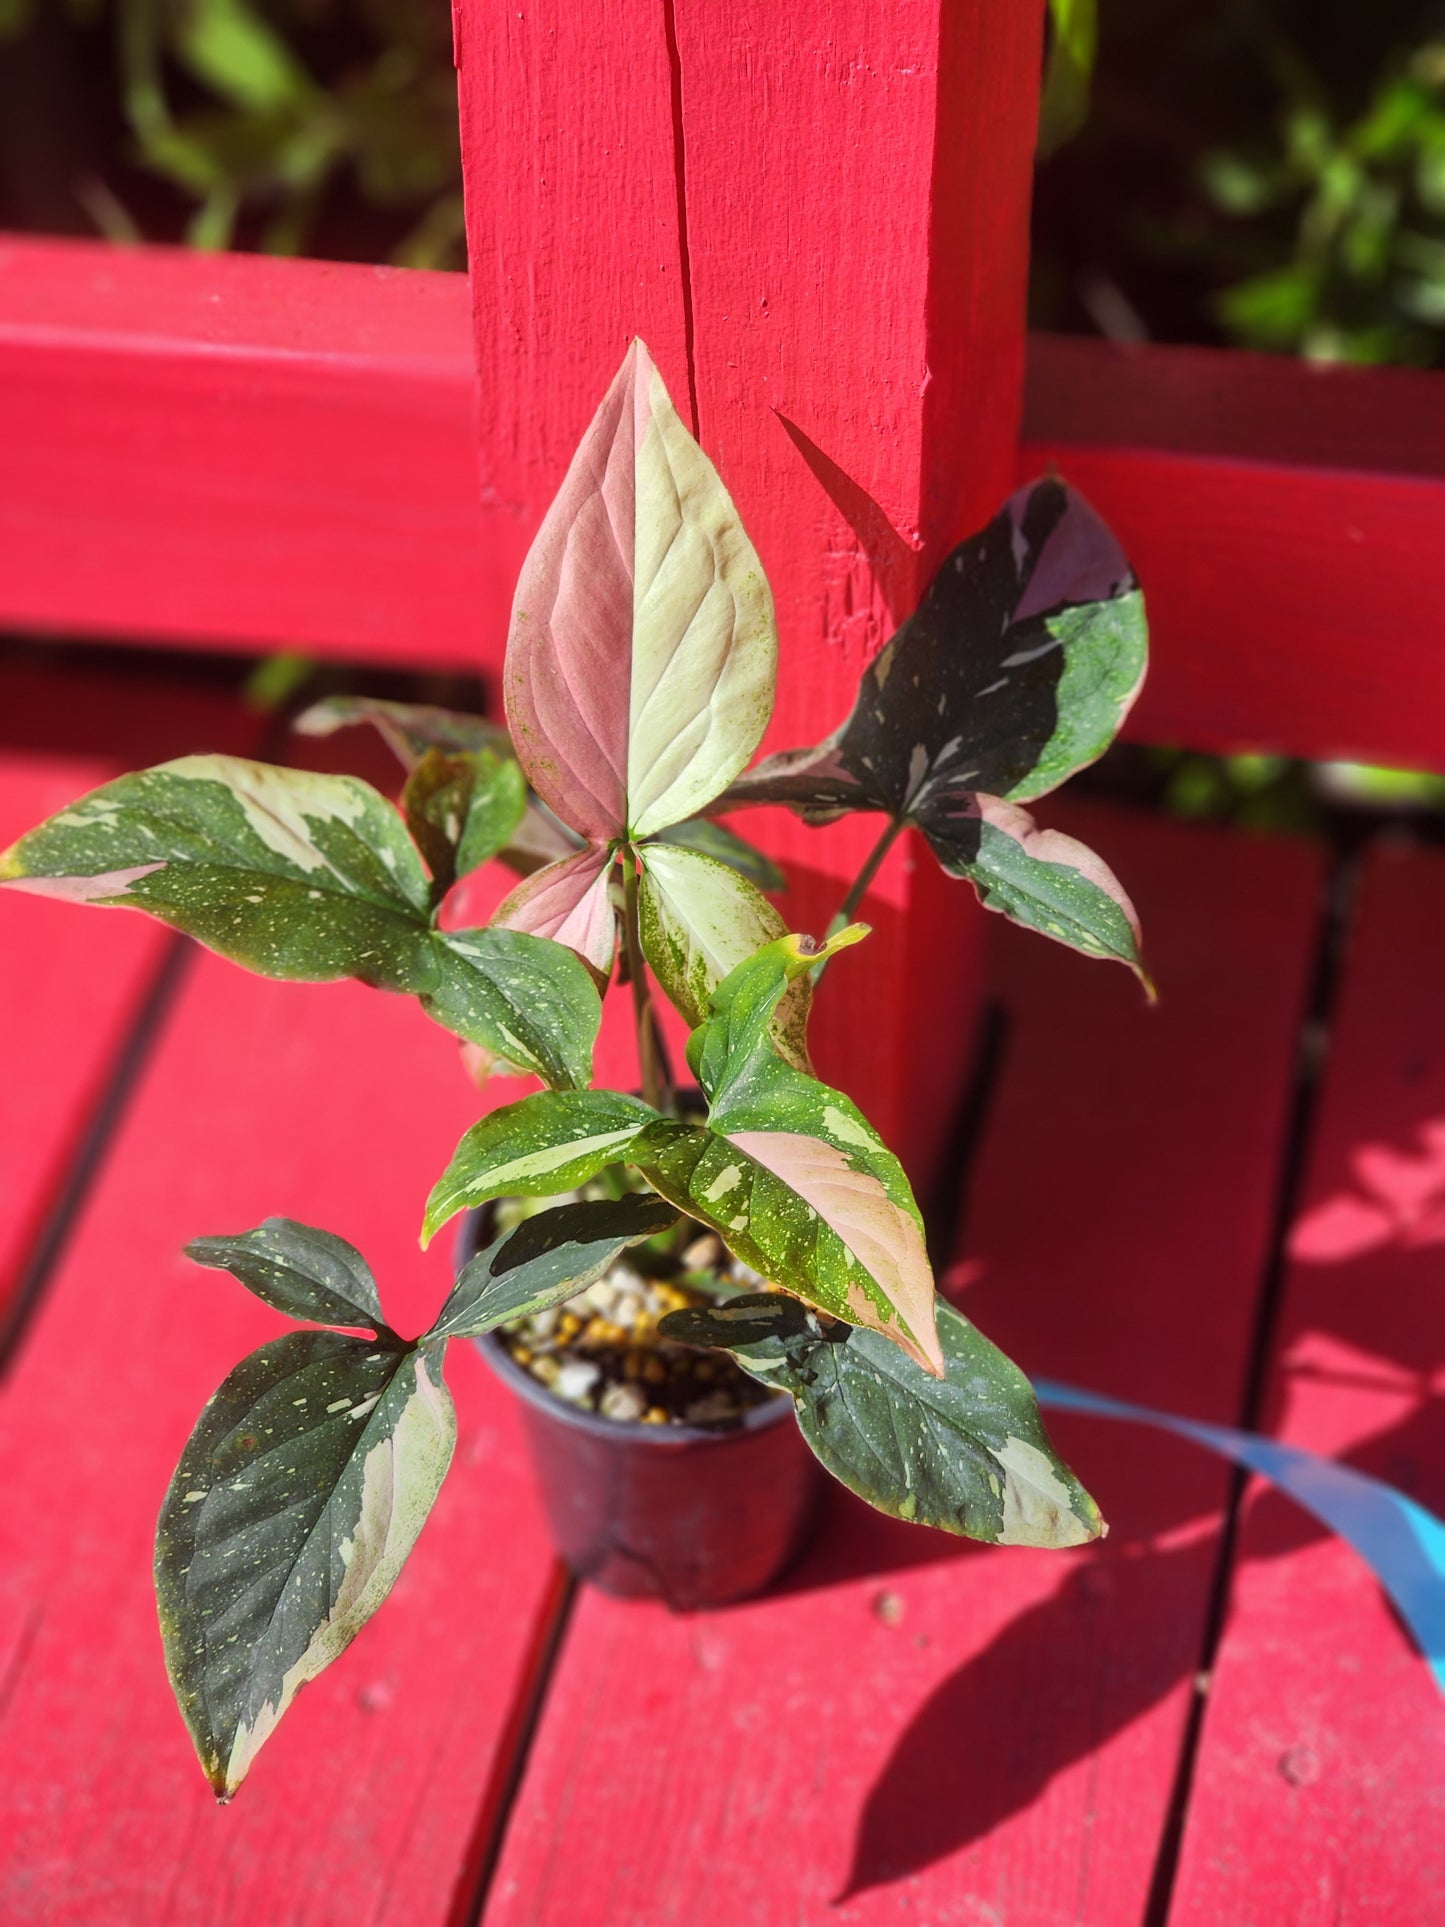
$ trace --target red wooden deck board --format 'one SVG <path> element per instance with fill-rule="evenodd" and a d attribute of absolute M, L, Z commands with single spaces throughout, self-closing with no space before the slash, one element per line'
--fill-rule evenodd
<path fill-rule="evenodd" d="M 7 1502 L 0 1520 L 0 1840 L 0 1918 L 102 1927 L 158 1923 L 443 1923 L 465 1891 L 505 1769 L 518 1702 L 554 1597 L 554 1566 L 518 1458 L 515 1417 L 470 1350 L 455 1347 L 447 1369 L 462 1417 L 457 1463 L 392 1600 L 341 1662 L 302 1696 L 230 1809 L 215 1808 L 169 1695 L 151 1598 L 149 1541 L 164 1482 L 203 1400 L 238 1356 L 281 1324 L 234 1282 L 179 1257 L 187 1236 L 245 1228 L 272 1211 L 294 1214 L 349 1235 L 374 1262 L 391 1316 L 404 1331 L 421 1327 L 447 1286 L 445 1240 L 423 1260 L 414 1243 L 424 1194 L 476 1107 L 450 1039 L 409 1003 L 352 987 L 267 985 L 201 957 L 0 1404 L 0 1461 L 7 1466 Z M 100 916 L 75 911 L 69 929 L 78 949 L 95 944 Z"/>
<path fill-rule="evenodd" d="M 1252 1488 L 1203 1733 L 1172 1918 L 1180 1924 L 1434 1923 L 1445 1917 L 1445 1708 L 1425 1664 L 1356 1556 L 1277 1495 Z M 1269 1390 L 1266 1429 L 1394 1482 L 1437 1512 L 1445 1512 L 1445 1029 L 1440 996 L 1445 937 L 1445 862 L 1440 855 L 1383 849 L 1369 862 L 1359 903 L 1302 1206 L 1291 1229 L 1291 1262 Z"/>
<path fill-rule="evenodd" d="M 491 1927 L 533 1923 L 921 1921 L 1120 1922 L 1141 1919 L 1188 1707 L 1226 1483 L 1224 1469 L 1176 1443 L 1080 1419 L 1056 1429 L 1114 1523 L 1107 1545 L 1079 1556 L 987 1551 L 908 1529 L 837 1496 L 816 1547 L 777 1596 L 710 1616 L 681 1617 L 583 1592 L 516 1807 L 486 1919 Z M 999 930 L 998 979 L 1016 1022 L 972 1191 L 964 1304 L 1030 1368 L 1217 1418 L 1234 1415 L 1263 1260 L 1316 902 L 1319 867 L 1313 849 L 1080 811 L 1068 817 L 1115 860 L 1140 904 L 1164 1000 L 1149 1012 L 1125 977 L 1012 931 Z"/>
<path fill-rule="evenodd" d="M 3 891 L 0 895 L 0 1004 L 7 1015 L 3 1073 L 0 1089 L 0 1318 L 11 1298 L 164 952 L 166 933 L 136 917 L 88 929 L 89 942 L 76 942 L 73 907 Z M 223 697 L 144 694 L 121 683 L 80 692 L 53 674 L 0 659 L 0 849 L 81 794 L 128 768 L 130 756 L 153 761 L 200 747 L 245 748 L 260 725 Z M 85 747 L 67 752 L 40 746 L 53 734 Z"/>

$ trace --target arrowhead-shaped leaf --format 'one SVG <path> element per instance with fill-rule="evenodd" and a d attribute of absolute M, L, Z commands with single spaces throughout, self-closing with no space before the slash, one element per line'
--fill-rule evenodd
<path fill-rule="evenodd" d="M 933 1280 L 919 1227 L 870 1172 L 852 1167 L 842 1153 L 822 1140 L 790 1133 L 766 1132 L 731 1134 L 664 1121 L 652 1125 L 633 1142 L 627 1158 L 658 1192 L 717 1233 L 739 1259 L 766 1278 L 836 1317 L 874 1328 L 929 1369 L 941 1369 L 933 1327 Z"/>
<path fill-rule="evenodd" d="M 1057 1548 L 1082 1544 L 1105 1531 L 1097 1507 L 1051 1446 L 1026 1377 L 954 1308 L 940 1301 L 936 1312 L 946 1374 L 934 1379 L 871 1330 L 825 1326 L 801 1307 L 761 1294 L 714 1308 L 671 1314 L 662 1323 L 663 1335 L 685 1342 L 726 1347 L 759 1382 L 792 1394 L 803 1435 L 826 1468 L 872 1505 L 897 1517 L 996 1544 Z"/>
<path fill-rule="evenodd" d="M 564 948 L 505 931 L 437 932 L 431 924 L 430 885 L 398 814 L 378 793 L 362 782 L 217 756 L 187 758 L 108 783 L 25 836 L 0 858 L 0 883 L 39 894 L 147 911 L 222 954 L 268 977 L 306 981 L 353 978 L 375 987 L 416 994 L 436 1020 L 520 1070 L 563 1084 L 586 1084 L 601 1005 L 587 971 Z"/>
<path fill-rule="evenodd" d="M 923 824 L 943 868 L 972 882 L 984 906 L 1086 953 L 1120 961 L 1132 968 L 1153 995 L 1141 958 L 1139 922 L 1129 899 L 1108 866 L 1085 845 L 1055 830 L 1038 830 L 1028 811 L 998 798 L 973 793 L 955 797 L 942 791 L 931 794 Z"/>
<path fill-rule="evenodd" d="M 714 992 L 730 972 L 764 946 L 786 935 L 786 925 L 778 912 L 746 878 L 716 859 L 692 850 L 651 842 L 638 849 L 642 870 L 639 898 L 639 924 L 643 951 L 664 992 L 691 1027 L 706 1021 Z M 788 989 L 771 1026 L 774 1042 L 785 1059 L 801 1070 L 810 1070 L 805 1041 L 812 986 L 810 974 L 802 971 Z"/>
<path fill-rule="evenodd" d="M 516 748 L 533 786 L 558 815 L 592 841 L 649 835 L 693 814 L 714 798 L 747 763 L 771 712 L 776 663 L 772 599 L 760 565 L 716 472 L 681 422 L 644 345 L 635 341 L 586 434 L 523 567 L 516 595 L 506 666 L 506 702 Z"/>
<path fill-rule="evenodd" d="M 562 1205 L 531 1217 L 467 1263 L 428 1338 L 478 1336 L 508 1320 L 537 1311 L 576 1294 L 603 1275 L 626 1248 L 669 1229 L 678 1219 L 675 1207 L 655 1196 L 633 1192 L 620 1199 Z"/>
<path fill-rule="evenodd" d="M 397 1349 L 327 1331 L 291 1333 L 254 1353 L 232 1372 L 202 1412 L 165 1499 L 157 1532 L 155 1572 L 161 1627 L 172 1684 L 209 1780 L 220 1798 L 229 1800 L 298 1690 L 340 1654 L 389 1592 L 435 1499 L 452 1454 L 456 1419 L 440 1370 L 441 1346 Z"/>
<path fill-rule="evenodd" d="M 193 1239 L 184 1249 L 196 1264 L 228 1271 L 267 1304 L 291 1316 L 321 1324 L 368 1329 L 388 1336 L 373 1275 L 363 1256 L 349 1243 L 330 1233 L 287 1218 L 272 1217 L 256 1229 L 237 1235 Z"/>
<path fill-rule="evenodd" d="M 25 836 L 0 858 L 0 879 L 36 893 L 145 910 L 267 976 L 316 981 L 352 976 L 389 989 L 414 990 L 425 982 L 429 956 L 427 879 L 396 811 L 371 787 L 350 777 L 322 776 L 221 756 L 195 756 L 119 779 L 88 795 Z"/>
<path fill-rule="evenodd" d="M 1142 599 L 1119 543 L 1083 499 L 1054 478 L 1021 489 L 987 528 L 962 542 L 945 561 L 916 612 L 864 672 L 854 710 L 845 724 L 819 748 L 768 759 L 730 790 L 726 803 L 781 802 L 813 814 L 861 806 L 911 820 L 931 787 L 979 791 L 1017 801 L 1039 796 L 1100 755 L 1112 740 L 1143 682 L 1147 645 Z"/>
<path fill-rule="evenodd" d="M 617 917 L 609 894 L 615 854 L 607 845 L 594 843 L 530 876 L 509 893 L 493 915 L 494 926 L 528 932 L 566 946 L 584 960 L 598 978 L 604 982 L 610 975 L 617 950 Z"/>
<path fill-rule="evenodd" d="M 1055 837 L 1045 857 L 1029 819 L 1010 805 L 1045 793 L 1104 752 L 1142 684 L 1146 658 L 1144 607 L 1131 571 L 1115 539 L 1083 499 L 1052 478 L 1020 490 L 986 529 L 961 544 L 945 562 L 919 608 L 864 673 L 850 718 L 819 746 L 770 757 L 731 787 L 723 803 L 784 803 L 817 824 L 851 810 L 876 810 L 921 830 L 945 868 L 972 881 L 989 906 L 1090 953 L 1119 958 L 1140 972 L 1136 926 L 1122 890 L 1096 857 Z"/>
<path fill-rule="evenodd" d="M 552 1195 L 575 1188 L 610 1164 L 622 1161 L 631 1142 L 658 1114 L 642 1101 L 612 1091 L 578 1091 L 536 1093 L 488 1114 L 466 1132 L 427 1202 L 423 1231 L 424 1244 L 457 1212 L 501 1195 Z"/>

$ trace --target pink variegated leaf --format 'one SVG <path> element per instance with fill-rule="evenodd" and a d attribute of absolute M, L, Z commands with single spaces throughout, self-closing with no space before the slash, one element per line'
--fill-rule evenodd
<path fill-rule="evenodd" d="M 581 851 L 526 878 L 503 901 L 492 918 L 493 925 L 552 939 L 574 950 L 602 980 L 610 975 L 616 952 L 616 915 L 608 892 L 614 856 L 605 845 L 590 844 Z"/>
<path fill-rule="evenodd" d="M 523 568 L 515 600 L 505 676 L 507 709 L 517 752 L 535 789 L 561 818 L 593 840 L 648 836 L 698 812 L 740 772 L 756 747 L 771 710 L 776 666 L 776 643 L 771 596 L 755 552 L 712 465 L 682 423 L 643 344 L 635 341 L 585 436 Z"/>
<path fill-rule="evenodd" d="M 1152 996 L 1152 986 L 1141 962 L 1139 920 L 1120 883 L 1102 859 L 1084 844 L 1056 830 L 1038 828 L 1028 811 L 995 796 L 934 792 L 918 820 L 945 869 L 972 882 L 984 906 L 1085 953 L 1118 960 L 1133 969 Z"/>
<path fill-rule="evenodd" d="M 664 1120 L 648 1127 L 632 1142 L 627 1155 L 657 1192 L 716 1232 L 739 1259 L 782 1288 L 831 1315 L 885 1336 L 934 1378 L 944 1375 L 935 1322 L 933 1280 L 916 1217 L 891 1197 L 882 1180 L 845 1149 L 807 1134 L 772 1130 L 721 1131 Z"/>

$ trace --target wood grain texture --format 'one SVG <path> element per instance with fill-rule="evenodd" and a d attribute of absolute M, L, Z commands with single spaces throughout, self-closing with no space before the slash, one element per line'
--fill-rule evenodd
<path fill-rule="evenodd" d="M 415 1244 L 422 1198 L 476 1107 L 450 1039 L 407 1002 L 350 986 L 265 985 L 208 956 L 197 961 L 178 1012 L 0 1404 L 0 1458 L 10 1470 L 0 1537 L 0 1644 L 7 1688 L 0 1718 L 0 1917 L 110 1927 L 146 1922 L 439 1923 L 461 1912 L 500 1787 L 539 1627 L 555 1606 L 554 1567 L 521 1464 L 513 1409 L 468 1347 L 453 1347 L 446 1368 L 462 1421 L 457 1459 L 434 1514 L 386 1609 L 334 1669 L 301 1696 L 232 1808 L 215 1808 L 170 1697 L 150 1593 L 150 1542 L 159 1495 L 201 1404 L 236 1358 L 282 1323 L 228 1278 L 190 1266 L 178 1248 L 192 1234 L 246 1228 L 273 1211 L 295 1215 L 349 1236 L 374 1264 L 389 1314 L 404 1332 L 422 1327 L 448 1287 L 446 1240 L 423 1260 Z M 75 942 L 86 945 L 95 919 L 74 916 Z"/>
<path fill-rule="evenodd" d="M 1181 1444 L 1078 1418 L 1055 1431 L 1113 1523 L 1108 1542 L 1082 1555 L 987 1551 L 907 1528 L 834 1493 L 815 1548 L 773 1597 L 721 1613 L 681 1618 L 585 1592 L 580 1598 L 499 1868 L 487 1927 L 525 1923 L 754 1922 L 1116 1923 L 1141 1920 L 1190 1699 L 1228 1478 L 1224 1468 Z M 1059 822 L 1110 851 L 1139 898 L 1163 995 L 1157 1011 L 1144 1010 L 1126 979 L 999 926 L 994 981 L 1012 1013 L 1008 1052 L 969 1196 L 965 1256 L 951 1275 L 962 1304 L 1028 1368 L 1220 1419 L 1235 1413 L 1265 1251 L 1316 909 L 1319 869 L 1312 849 L 1075 810 Z"/>
<path fill-rule="evenodd" d="M 1427 1667 L 1358 1558 L 1279 1496 L 1256 1484 L 1248 1496 L 1224 1640 L 1214 1671 L 1171 1920 L 1192 1927 L 1227 1919 L 1242 1926 L 1436 1922 L 1445 1912 L 1445 1708 Z M 1394 1482 L 1437 1513 L 1445 1512 L 1445 1049 L 1440 1007 L 1440 959 L 1445 947 L 1445 862 L 1436 854 L 1382 849 L 1370 862 L 1360 894 L 1303 1201 L 1290 1233 L 1291 1262 L 1270 1380 L 1265 1430 Z"/>
<path fill-rule="evenodd" d="M 0 890 L 0 1006 L 7 1014 L 4 1074 L 0 1082 L 0 1307 L 2 1320 L 127 1038 L 169 941 L 167 933 L 139 917 L 119 917 L 78 929 L 72 906 Z M 260 724 L 237 704 L 202 694 L 141 692 L 117 683 L 77 688 L 72 679 L 0 656 L 0 849 L 89 790 L 138 764 L 209 747 L 243 753 L 253 746 Z M 58 735 L 78 748 L 50 746 Z"/>
<path fill-rule="evenodd" d="M 0 243 L 0 615 L 12 627 L 256 648 L 297 646 L 359 658 L 456 662 L 502 647 L 512 576 L 484 542 L 476 485 L 465 283 L 461 276 L 7 238 Z"/>

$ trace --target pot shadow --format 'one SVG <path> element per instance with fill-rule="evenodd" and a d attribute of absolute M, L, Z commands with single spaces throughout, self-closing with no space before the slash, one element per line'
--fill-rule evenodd
<path fill-rule="evenodd" d="M 903 1728 L 859 1815 L 850 1869 L 840 1901 L 913 1874 L 974 1843 L 1035 1800 L 1057 1775 L 1104 1745 L 1215 1656 L 1200 1650 L 1194 1633 L 1181 1650 L 1180 1627 L 1200 1627 L 1217 1578 L 1219 1531 L 1192 1484 L 1174 1498 L 1145 1497 L 1127 1531 L 1137 1532 L 1132 1546 L 1111 1541 L 1070 1562 L 1057 1590 L 1013 1619 L 931 1693 Z M 1445 1398 L 1437 1388 L 1445 1337 L 1445 1127 L 1432 1124 L 1417 1132 L 1408 1148 L 1367 1145 L 1350 1156 L 1354 1179 L 1302 1213 L 1290 1237 L 1291 1278 L 1262 1432 L 1277 1436 L 1298 1395 L 1316 1409 L 1335 1392 L 1367 1421 L 1371 1392 L 1385 1400 L 1390 1417 L 1333 1457 L 1445 1514 Z M 1283 1558 L 1328 1535 L 1321 1523 L 1267 1485 L 1249 1501 L 1234 1565 Z M 930 1563 L 927 1553 L 910 1557 L 892 1533 L 859 1533 L 822 1568 L 832 1577 Z M 1145 1486 L 1153 1463 L 1176 1444 L 1156 1434 L 1146 1454 L 1135 1454 L 1135 1480 Z M 988 1770 L 980 1770 L 976 1736 L 987 1736 Z M 1115 1434 L 1147 1436 L 1147 1428 L 1114 1424 Z M 958 1555 L 947 1541 L 931 1559 Z"/>
<path fill-rule="evenodd" d="M 1055 1592 L 1017 1616 L 931 1693 L 900 1734 L 858 1817 L 850 1870 L 835 1905 L 914 1874 L 968 1847 L 1033 1802 L 1061 1772 L 1097 1751 L 1167 1696 L 1207 1656 L 1192 1652 L 1181 1665 L 1179 1627 L 1196 1620 L 1216 1581 L 1220 1533 L 1210 1525 L 1182 1546 L 1102 1548 L 1072 1563 Z M 1440 1509 L 1445 1496 L 1445 1400 L 1434 1397 L 1339 1461 L 1403 1487 Z M 1267 1486 L 1249 1506 L 1244 1562 L 1287 1556 L 1327 1535 L 1325 1527 L 1281 1493 Z M 1413 1638 L 1386 1597 L 1385 1603 L 1407 1643 Z M 986 1736 L 987 1771 L 979 1766 L 980 1744 L 973 1736 Z"/>
<path fill-rule="evenodd" d="M 1055 1777 L 1161 1701 L 1182 1679 L 1177 1614 L 1187 1614 L 1209 1587 L 1218 1554 L 1218 1534 L 1208 1529 L 1185 1545 L 1163 1552 L 1136 1547 L 1122 1557 L 1084 1558 L 1069 1566 L 1056 1592 L 1008 1621 L 989 1643 L 935 1688 L 899 1736 L 859 1818 L 849 1872 L 835 1905 L 919 1872 L 970 1845 L 1031 1804 Z M 1121 1625 L 1129 1629 L 1127 1642 L 1116 1637 Z"/>

